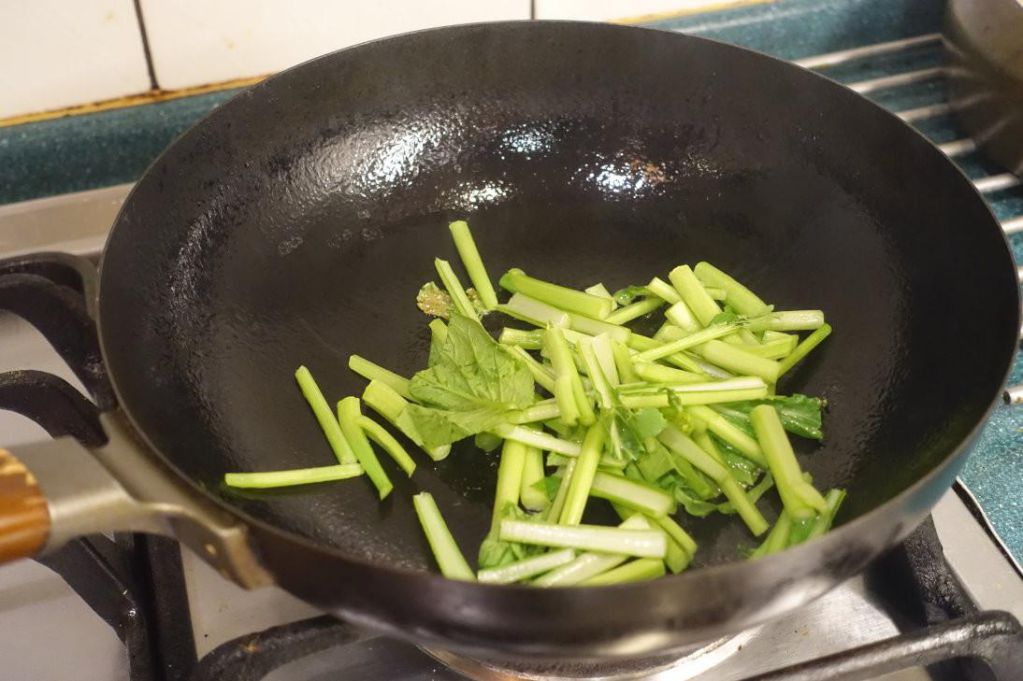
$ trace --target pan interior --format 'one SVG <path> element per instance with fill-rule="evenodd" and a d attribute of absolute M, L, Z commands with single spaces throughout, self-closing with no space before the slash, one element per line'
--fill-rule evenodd
<path fill-rule="evenodd" d="M 292 378 L 297 365 L 308 365 L 329 401 L 360 393 L 364 382 L 346 369 L 347 356 L 356 352 L 407 376 L 425 365 L 429 330 L 414 301 L 419 285 L 434 278 L 433 256 L 458 261 L 445 227 L 451 219 L 468 218 L 493 278 L 511 266 L 575 287 L 601 282 L 612 289 L 662 276 L 675 265 L 708 259 L 746 283 L 780 309 L 822 308 L 836 332 L 814 356 L 784 379 L 780 390 L 827 397 L 824 443 L 797 442 L 800 458 L 820 488 L 848 487 L 843 521 L 881 505 L 944 460 L 981 417 L 1003 378 L 1014 318 L 1010 261 L 996 224 L 966 181 L 932 147 L 891 116 L 825 80 L 764 57 L 715 43 L 644 30 L 568 24 L 531 26 L 510 24 L 416 34 L 336 53 L 272 79 L 233 100 L 184 137 L 149 170 L 121 213 L 102 266 L 101 329 L 105 353 L 124 408 L 164 458 L 209 493 L 253 517 L 383 565 L 433 569 L 408 497 L 418 489 L 433 492 L 462 547 L 471 555 L 487 530 L 497 457 L 460 445 L 436 466 L 423 457 L 412 482 L 387 463 L 396 491 L 380 504 L 366 478 L 261 494 L 230 491 L 221 484 L 223 473 L 327 465 L 333 457 Z M 751 542 L 737 520 L 682 520 L 701 544 L 698 565 L 735 560 Z"/>

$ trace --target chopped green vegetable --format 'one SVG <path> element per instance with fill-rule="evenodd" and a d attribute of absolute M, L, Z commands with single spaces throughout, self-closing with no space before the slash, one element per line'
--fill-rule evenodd
<path fill-rule="evenodd" d="M 477 316 L 475 308 L 449 262 L 443 259 L 435 258 L 434 262 L 436 270 L 447 293 L 451 296 L 455 311 L 466 318 L 476 320 Z"/>
<path fill-rule="evenodd" d="M 357 374 L 370 381 L 379 381 L 392 389 L 405 399 L 413 399 L 409 390 L 409 380 L 362 357 L 358 355 L 350 355 L 348 364 L 349 368 Z"/>
<path fill-rule="evenodd" d="M 308 369 L 304 366 L 300 366 L 296 372 L 295 376 L 301 391 L 312 409 L 317 420 L 331 448 L 340 464 L 353 464 L 357 462 L 356 456 L 344 435 L 337 420 Z"/>
<path fill-rule="evenodd" d="M 552 436 L 546 433 L 523 426 L 513 426 L 503 425 L 495 429 L 495 433 L 503 438 L 516 441 L 526 445 L 559 453 L 572 457 L 579 457 L 582 447 L 577 443 Z"/>
<path fill-rule="evenodd" d="M 827 503 L 815 489 L 803 479 L 803 475 L 776 411 L 772 406 L 766 404 L 755 407 L 751 412 L 751 420 L 786 510 L 794 521 L 812 516 L 816 512 L 824 512 L 827 508 Z"/>
<path fill-rule="evenodd" d="M 480 570 L 477 576 L 478 581 L 486 583 L 499 584 L 507 584 L 528 579 L 569 563 L 575 558 L 575 552 L 571 549 L 564 549 L 559 551 L 547 553 L 527 558 L 500 567 Z"/>
<path fill-rule="evenodd" d="M 674 338 L 666 338 L 663 340 L 677 340 L 685 336 L 700 330 L 702 327 L 698 320 L 685 302 L 680 300 L 667 309 L 665 316 L 672 326 L 666 329 L 666 334 L 676 328 L 678 335 Z"/>
<path fill-rule="evenodd" d="M 544 400 L 533 405 L 510 416 L 510 422 L 514 424 L 518 425 L 540 421 L 546 421 L 560 417 L 561 413 L 556 400 Z"/>
<path fill-rule="evenodd" d="M 530 582 L 538 586 L 617 584 L 684 571 L 692 562 L 698 544 L 672 517 L 680 505 L 689 516 L 738 515 L 754 536 L 767 535 L 751 556 L 758 557 L 803 542 L 828 530 L 846 493 L 836 489 L 822 497 L 795 457 L 787 433 L 814 440 L 822 439 L 821 398 L 777 394 L 777 380 L 826 338 L 831 331 L 820 310 L 775 310 L 745 285 L 707 262 L 676 267 L 669 274 L 670 284 L 655 275 L 647 286 L 629 286 L 611 294 L 602 283 L 581 290 L 534 278 L 513 267 L 500 278 L 500 286 L 513 294 L 501 305 L 466 222 L 449 224 L 456 248 L 475 289 L 465 289 L 447 261 L 434 261 L 444 290 L 431 282 L 422 287 L 416 300 L 424 312 L 450 320 L 431 320 L 428 366 L 408 380 L 357 355 L 348 361 L 352 369 L 370 380 L 362 399 L 436 461 L 448 455 L 454 442 L 472 437 L 481 458 L 501 447 L 490 530 L 478 549 L 479 581 L 498 584 Z M 336 418 L 305 368 L 295 375 L 341 465 L 288 471 L 228 474 L 224 481 L 254 488 L 295 485 L 367 474 L 384 498 L 393 488 L 369 441 L 384 449 L 409 476 L 417 464 L 391 432 L 362 414 L 357 397 L 341 399 Z M 415 496 L 416 509 L 442 573 L 460 579 L 475 579 L 428 494 Z M 531 331 L 504 327 L 497 343 L 478 318 L 493 308 L 539 328 Z M 775 487 L 784 509 L 771 529 L 756 504 Z M 583 516 L 609 504 L 624 521 L 617 527 L 583 524 Z M 638 319 L 661 325 L 652 338 L 629 327 Z M 799 331 L 812 331 L 801 342 Z"/>
<path fill-rule="evenodd" d="M 654 296 L 637 301 L 613 311 L 606 317 L 605 321 L 610 324 L 624 324 L 644 316 L 656 310 L 665 304 L 661 298 Z"/>
<path fill-rule="evenodd" d="M 543 339 L 543 332 L 539 330 L 529 331 L 504 327 L 498 339 L 500 344 L 517 346 L 527 350 L 541 350 Z"/>
<path fill-rule="evenodd" d="M 604 572 L 628 560 L 628 556 L 623 555 L 592 552 L 587 552 L 579 555 L 572 561 L 550 572 L 535 580 L 534 585 L 547 587 L 558 586 L 570 586 L 581 582 L 591 577 Z M 649 529 L 650 525 L 641 514 L 633 514 L 622 522 L 619 527 L 623 529 Z"/>
<path fill-rule="evenodd" d="M 544 335 L 544 348 L 551 361 L 555 373 L 554 388 L 554 395 L 560 410 L 560 419 L 570 426 L 582 420 L 589 404 L 584 400 L 577 399 L 580 379 L 572 354 L 561 328 L 550 326 Z M 587 414 L 592 420 L 592 411 Z"/>
<path fill-rule="evenodd" d="M 775 312 L 750 320 L 749 327 L 751 331 L 763 331 L 767 330 L 780 331 L 790 331 L 813 330 L 820 328 L 825 324 L 824 313 L 819 310 L 799 310 L 797 311 L 785 311 Z"/>
<path fill-rule="evenodd" d="M 747 288 L 727 274 L 707 262 L 698 262 L 694 269 L 695 276 L 706 286 L 712 286 L 724 289 L 726 303 L 739 314 L 750 317 L 757 316 L 769 312 L 769 307 L 760 298 Z"/>
<path fill-rule="evenodd" d="M 425 449 L 421 436 L 406 409 L 409 404 L 403 397 L 386 384 L 376 380 L 372 380 L 363 392 L 363 401 L 386 420 L 399 430 L 414 443 L 423 448 L 433 461 L 440 461 L 447 457 L 451 448 L 449 444 Z"/>
<path fill-rule="evenodd" d="M 639 353 L 636 357 L 636 361 L 646 361 L 650 362 L 661 359 L 688 349 L 706 344 L 716 339 L 733 332 L 739 327 L 737 322 L 718 324 L 695 332 L 678 340 L 669 342 Z"/>
<path fill-rule="evenodd" d="M 609 386 L 613 387 L 619 385 L 621 381 L 615 360 L 613 346 L 614 341 L 608 334 L 599 334 L 592 339 L 591 344 L 596 358 L 606 380 Z"/>
<path fill-rule="evenodd" d="M 360 416 L 357 420 L 358 425 L 368 438 L 385 450 L 410 478 L 416 467 L 416 463 L 396 439 L 381 426 L 371 419 L 365 416 Z"/>
<path fill-rule="evenodd" d="M 338 419 L 341 429 L 365 472 L 377 489 L 380 499 L 386 498 L 393 488 L 391 481 L 381 466 L 366 436 L 359 423 L 362 416 L 359 398 L 353 397 L 347 397 L 338 402 Z"/>
<path fill-rule="evenodd" d="M 676 290 L 669 284 L 658 277 L 654 277 L 646 287 L 649 293 L 660 298 L 670 305 L 680 302 L 681 298 Z"/>
<path fill-rule="evenodd" d="M 776 382 L 780 372 L 779 364 L 775 361 L 759 357 L 740 348 L 717 340 L 712 340 L 694 349 L 695 352 L 711 363 L 738 374 L 757 376 L 771 383 Z"/>
<path fill-rule="evenodd" d="M 448 578 L 474 582 L 475 577 L 448 528 L 432 495 L 426 492 L 422 492 L 413 496 L 413 505 L 436 561 L 443 575 Z"/>
<path fill-rule="evenodd" d="M 604 334 L 620 342 L 627 342 L 632 333 L 628 328 L 609 321 L 605 321 L 597 320 L 577 314 L 570 314 L 569 319 L 569 329 L 578 333 L 593 336 Z"/>
<path fill-rule="evenodd" d="M 617 371 L 621 382 L 630 382 L 638 380 L 628 347 L 624 344 L 612 341 L 611 347 L 615 365 Z"/>
<path fill-rule="evenodd" d="M 770 532 L 760 546 L 751 554 L 751 558 L 757 558 L 780 551 L 787 547 L 789 536 L 791 532 L 793 522 L 791 517 L 784 509 L 776 521 Z"/>
<path fill-rule="evenodd" d="M 645 559 L 638 559 L 590 578 L 582 582 L 582 586 L 592 586 L 607 585 L 650 580 L 663 576 L 665 572 L 665 566 L 663 560 L 649 558 Z"/>
<path fill-rule="evenodd" d="M 506 440 L 502 449 L 497 475 L 497 480 L 492 519 L 492 530 L 496 530 L 499 524 L 506 506 L 518 504 L 526 453 L 528 448 L 523 444 L 510 440 Z"/>
<path fill-rule="evenodd" d="M 577 350 L 582 358 L 586 371 L 597 397 L 598 407 L 603 410 L 612 409 L 613 402 L 612 386 L 608 381 L 597 357 L 592 342 L 584 341 L 577 346 Z"/>
<path fill-rule="evenodd" d="M 673 405 L 704 405 L 731 402 L 737 400 L 747 400 L 767 397 L 767 386 L 734 390 L 688 390 L 684 391 L 667 388 L 658 393 L 636 394 L 626 394 L 621 397 L 621 403 L 625 406 L 635 409 L 642 408 L 665 408 Z"/>
<path fill-rule="evenodd" d="M 664 534 L 654 530 L 631 530 L 594 525 L 582 525 L 566 526 L 524 521 L 502 520 L 500 528 L 500 536 L 502 540 L 543 546 L 622 554 L 630 556 L 658 558 L 663 560 L 666 550 L 666 542 Z"/>
<path fill-rule="evenodd" d="M 470 279 L 486 310 L 493 310 L 498 303 L 496 294 L 481 258 L 468 225 L 465 221 L 456 221 L 449 224 L 449 229 L 451 233 L 457 250 Z"/>
<path fill-rule="evenodd" d="M 729 422 L 722 416 L 709 407 L 697 405 L 688 408 L 689 413 L 705 422 L 709 430 L 734 448 L 751 461 L 763 467 L 767 467 L 767 462 L 759 443 L 754 439 Z"/>
<path fill-rule="evenodd" d="M 663 516 L 674 511 L 675 501 L 671 496 L 661 490 L 628 479 L 620 476 L 597 472 L 594 476 L 590 489 L 590 494 L 595 497 L 606 499 L 615 503 L 621 504 L 633 510 L 656 516 Z"/>
<path fill-rule="evenodd" d="M 549 507 L 551 500 L 547 493 L 536 486 L 544 482 L 544 474 L 543 455 L 540 449 L 533 447 L 527 447 L 523 467 L 519 498 L 522 506 L 528 511 L 539 512 Z"/>
<path fill-rule="evenodd" d="M 571 478 L 567 481 L 569 485 L 565 502 L 559 520 L 560 525 L 577 525 L 581 522 L 583 514 L 603 448 L 605 436 L 605 431 L 602 425 L 596 424 L 589 428 L 587 432 Z"/>
<path fill-rule="evenodd" d="M 349 463 L 311 468 L 245 473 L 226 473 L 224 477 L 225 484 L 231 487 L 259 489 L 293 486 L 348 479 L 362 475 L 364 469 L 357 463 Z"/>
<path fill-rule="evenodd" d="M 571 319 L 569 313 L 520 293 L 515 293 L 506 304 L 498 306 L 498 310 L 521 321 L 541 327 L 551 326 L 568 327 Z"/>
<path fill-rule="evenodd" d="M 530 277 L 520 269 L 514 268 L 505 273 L 500 280 L 501 287 L 513 293 L 521 293 L 565 311 L 578 313 L 594 319 L 605 319 L 612 310 L 612 301 L 606 298 L 591 295 L 587 293 Z"/>
<path fill-rule="evenodd" d="M 784 374 L 808 354 L 829 336 L 832 330 L 831 326 L 827 324 L 823 324 L 808 336 L 794 349 L 790 355 L 780 362 L 780 368 L 779 375 Z"/>
<path fill-rule="evenodd" d="M 819 515 L 815 521 L 806 539 L 814 538 L 822 535 L 830 529 L 841 504 L 844 501 L 846 494 L 845 490 L 837 489 L 832 489 L 826 494 L 825 498 L 827 506 L 826 510 Z"/>
<path fill-rule="evenodd" d="M 682 265 L 672 270 L 669 274 L 669 279 L 681 298 L 692 311 L 696 317 L 703 326 L 709 326 L 713 318 L 722 311 L 717 304 L 707 293 L 702 284 L 688 265 Z"/>
<path fill-rule="evenodd" d="M 603 283 L 598 283 L 584 289 L 584 292 L 599 297 L 611 299 L 613 301 L 613 305 L 617 305 L 617 303 L 608 289 L 603 285 Z"/>
<path fill-rule="evenodd" d="M 551 504 L 546 513 L 545 519 L 549 522 L 557 522 L 560 518 L 567 496 L 569 486 L 568 482 L 574 473 L 576 461 L 573 457 L 566 465 L 559 469 L 561 476 L 558 487 Z M 559 479 L 555 476 L 551 476 L 556 480 Z"/>

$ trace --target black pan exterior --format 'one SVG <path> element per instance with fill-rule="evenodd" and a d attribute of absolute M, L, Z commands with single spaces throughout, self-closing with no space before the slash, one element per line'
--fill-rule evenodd
<path fill-rule="evenodd" d="M 967 179 L 931 145 L 892 115 L 823 78 L 765 56 L 706 40 L 635 28 L 543 22 L 466 26 L 418 33 L 358 46 L 299 66 L 241 94 L 185 135 L 148 170 L 118 217 L 103 261 L 100 302 L 101 342 L 121 404 L 152 446 L 178 472 L 252 524 L 267 566 L 287 590 L 343 616 L 446 647 L 514 653 L 623 654 L 687 643 L 746 626 L 804 603 L 850 575 L 912 528 L 952 481 L 970 441 L 1002 385 L 1015 347 L 1019 303 L 1012 259 L 997 223 Z M 365 479 L 276 493 L 240 494 L 221 487 L 223 472 L 328 465 L 332 457 L 291 376 L 298 364 L 308 365 L 330 401 L 361 392 L 363 382 L 344 367 L 349 353 L 360 353 L 407 375 L 425 364 L 428 333 L 413 296 L 433 274 L 434 255 L 456 259 L 445 224 L 468 217 L 492 275 L 516 264 L 537 275 L 580 286 L 602 281 L 611 288 L 641 282 L 678 264 L 707 259 L 739 277 L 781 308 L 822 307 L 837 331 L 813 357 L 784 380 L 781 389 L 827 396 L 826 442 L 801 445 L 798 454 L 821 488 L 843 485 L 850 490 L 838 530 L 819 541 L 756 563 L 731 563 L 751 541 L 737 522 L 685 522 L 701 543 L 696 570 L 649 584 L 589 590 L 528 591 L 449 582 L 436 578 L 408 496 L 419 488 L 433 492 L 460 542 L 471 555 L 487 529 L 496 459 L 464 446 L 436 467 L 424 461 L 410 483 L 394 468 L 395 493 L 381 505 Z"/>

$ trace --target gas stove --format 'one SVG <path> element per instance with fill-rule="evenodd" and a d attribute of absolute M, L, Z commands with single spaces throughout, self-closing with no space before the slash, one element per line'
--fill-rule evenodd
<path fill-rule="evenodd" d="M 0 569 L 0 649 L 4 654 L 4 679 L 145 679 L 174 681 L 224 679 L 282 681 L 369 679 L 413 680 L 584 678 L 689 679 L 729 681 L 744 679 L 1023 679 L 1023 573 L 1012 552 L 999 538 L 967 486 L 959 482 L 936 507 L 931 518 L 902 545 L 877 561 L 868 571 L 796 613 L 704 647 L 680 659 L 609 664 L 602 667 L 503 670 L 350 627 L 273 588 L 247 592 L 224 579 L 191 552 L 166 539 L 130 535 L 81 539 L 37 563 L 22 563 Z M 994 168 L 958 130 L 945 99 L 940 37 L 923 34 L 799 59 L 800 64 L 841 81 L 888 107 L 926 134 L 962 167 L 991 202 L 1007 233 L 1023 232 L 1023 190 L 1017 177 Z M 130 184 L 0 206 L 0 257 L 45 251 L 62 251 L 97 258 L 110 226 Z M 80 389 L 82 385 L 37 331 L 16 317 L 0 316 L 0 371 L 30 368 L 54 373 Z M 0 430 L 5 447 L 40 440 L 48 433 L 22 416 L 0 410 Z"/>

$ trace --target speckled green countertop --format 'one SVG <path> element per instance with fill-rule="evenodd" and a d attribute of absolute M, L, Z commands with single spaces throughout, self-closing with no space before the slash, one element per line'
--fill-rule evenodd
<path fill-rule="evenodd" d="M 229 90 L 182 99 L 50 121 L 0 128 L 0 203 L 133 181 L 174 138 L 237 91 Z M 789 60 L 940 31 L 945 2 L 938 0 L 779 0 L 775 2 L 657 22 L 652 25 L 669 30 L 680 30 L 758 49 Z M 1020 561 L 1023 556 L 1023 407 L 1000 406 L 996 409 L 962 475 L 1004 541 Z M 940 63 L 941 53 L 934 45 L 891 57 L 826 71 L 830 77 L 849 82 Z M 939 80 L 874 95 L 879 104 L 898 111 L 944 101 L 944 84 Z M 1023 190 L 1018 187 L 989 195 L 995 214 L 1002 219 L 1023 215 Z M 949 117 L 919 122 L 918 127 L 939 144 L 966 136 Z M 977 155 L 964 157 L 960 165 L 974 177 L 1001 172 Z M 1017 261 L 1023 262 L 1023 235 L 1011 238 Z M 1023 383 L 1023 361 L 1017 360 L 1010 382 Z"/>

